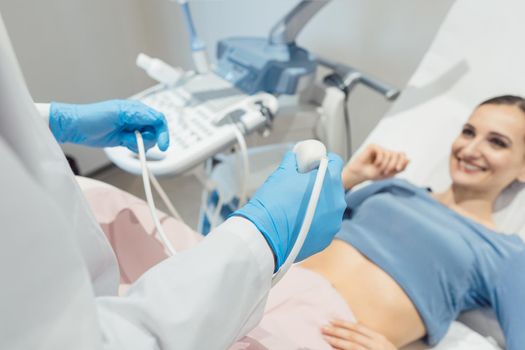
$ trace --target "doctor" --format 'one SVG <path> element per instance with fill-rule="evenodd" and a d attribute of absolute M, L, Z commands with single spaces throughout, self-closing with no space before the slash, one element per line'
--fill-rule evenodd
<path fill-rule="evenodd" d="M 127 350 L 178 349 L 225 349 L 257 323 L 261 316 L 274 272 L 287 257 L 299 230 L 304 209 L 315 173 L 301 174 L 297 172 L 294 154 L 288 154 L 280 166 L 243 210 L 242 215 L 230 218 L 194 248 L 167 259 L 144 274 L 123 298 L 117 296 L 119 273 L 115 257 L 106 239 L 91 213 L 56 141 L 71 142 L 93 146 L 124 145 L 132 149 L 136 147 L 132 131 L 138 129 L 145 135 L 148 147 L 156 143 L 163 149 L 168 148 L 169 138 L 163 116 L 136 102 L 114 101 L 82 106 L 55 104 L 42 108 L 49 120 L 47 126 L 38 114 L 24 82 L 2 21 L 0 17 L 0 216 L 0 348 L 12 350 L 41 349 L 123 349 Z M 345 205 L 340 176 L 342 162 L 336 157 L 330 155 L 330 163 L 311 231 L 300 255 L 304 258 L 324 248 L 338 230 Z"/>

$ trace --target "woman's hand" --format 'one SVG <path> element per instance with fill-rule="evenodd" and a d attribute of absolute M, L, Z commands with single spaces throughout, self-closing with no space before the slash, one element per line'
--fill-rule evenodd
<path fill-rule="evenodd" d="M 369 180 L 378 180 L 391 177 L 404 170 L 409 162 L 406 156 L 403 152 L 397 152 L 388 150 L 375 144 L 370 144 L 362 152 L 350 161 L 344 168 L 342 174 L 343 185 L 347 190 L 360 183 Z"/>
<path fill-rule="evenodd" d="M 325 339 L 334 349 L 343 350 L 397 350 L 397 348 L 384 336 L 360 324 L 338 320 L 332 321 L 330 326 L 323 327 L 321 330 Z"/>

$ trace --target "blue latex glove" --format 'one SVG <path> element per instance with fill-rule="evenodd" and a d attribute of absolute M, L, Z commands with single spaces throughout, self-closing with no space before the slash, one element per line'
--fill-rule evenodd
<path fill-rule="evenodd" d="M 51 102 L 49 126 L 57 141 L 63 143 L 67 142 L 95 147 L 125 146 L 134 152 L 138 152 L 135 134 L 136 129 L 141 132 L 146 149 L 152 148 L 157 142 L 160 150 L 165 151 L 169 145 L 169 136 L 166 119 L 163 114 L 148 107 L 139 101 L 127 100 L 112 100 L 97 103 L 81 105 Z"/>
<path fill-rule="evenodd" d="M 266 181 L 246 205 L 232 214 L 243 217 L 251 221 L 264 236 L 272 249 L 276 260 L 276 272 L 290 254 L 301 227 L 315 179 L 317 174 L 317 170 L 306 173 L 298 173 L 294 152 L 288 152 L 277 169 Z M 341 178 L 343 161 L 336 155 L 329 152 L 329 161 L 321 192 L 310 230 L 296 261 L 300 261 L 326 248 L 340 228 L 344 211 L 346 207 L 345 196 Z"/>

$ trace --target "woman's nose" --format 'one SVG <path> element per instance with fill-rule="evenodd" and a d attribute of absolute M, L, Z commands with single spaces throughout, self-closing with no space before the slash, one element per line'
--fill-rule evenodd
<path fill-rule="evenodd" d="M 481 140 L 475 139 L 471 140 L 466 144 L 465 144 L 462 150 L 463 155 L 466 156 L 473 157 L 477 157 L 481 155 L 481 150 L 480 152 L 481 145 L 481 141 L 483 140 Z"/>

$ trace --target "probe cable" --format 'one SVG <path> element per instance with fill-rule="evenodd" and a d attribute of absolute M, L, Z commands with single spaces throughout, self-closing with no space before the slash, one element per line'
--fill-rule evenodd
<path fill-rule="evenodd" d="M 321 158 L 316 178 L 312 190 L 303 221 L 302 225 L 295 243 L 289 255 L 276 274 L 272 277 L 272 287 L 277 284 L 291 267 L 298 255 L 308 234 L 315 212 L 318 202 L 328 164 L 328 160 L 326 156 Z"/>
<path fill-rule="evenodd" d="M 245 138 L 238 126 L 235 123 L 233 126 L 233 130 L 239 146 L 239 150 L 241 155 L 242 165 L 242 175 L 241 188 L 239 196 L 239 200 L 238 207 L 240 207 L 244 205 L 247 199 L 247 184 L 249 173 L 249 162 L 247 146 Z"/>
<path fill-rule="evenodd" d="M 150 185 L 150 181 L 152 181 L 156 189 L 164 202 L 174 217 L 175 217 L 182 221 L 179 214 L 177 212 L 160 185 L 147 166 L 144 143 L 140 132 L 135 130 L 135 135 L 136 137 L 140 162 L 141 163 L 143 184 L 147 201 L 153 221 L 156 227 L 159 238 L 167 251 L 168 255 L 175 255 L 176 251 L 166 235 L 158 217 Z"/>
<path fill-rule="evenodd" d="M 328 164 L 327 158 L 323 157 L 320 162 L 317 175 L 315 180 L 302 224 L 296 241 L 289 255 L 279 270 L 274 276 L 272 280 L 272 287 L 276 285 L 282 278 L 292 265 L 297 257 L 304 243 L 312 222 L 318 202 Z M 153 174 L 152 174 L 147 166 L 146 160 L 145 149 L 142 137 L 139 131 L 135 131 L 140 161 L 142 169 L 142 176 L 145 193 L 152 218 L 154 222 L 160 239 L 170 255 L 175 255 L 176 251 L 167 237 L 161 224 L 158 218 L 150 185 L 150 181 L 153 183 L 156 189 L 173 216 L 181 220 L 179 215 L 170 201 L 168 197 Z M 246 142 L 239 142 L 243 156 L 247 158 L 246 146 Z M 248 171 L 248 162 L 244 163 L 244 176 Z M 236 129 L 241 137 L 237 139 L 244 141 L 244 138 L 238 129 Z"/>

